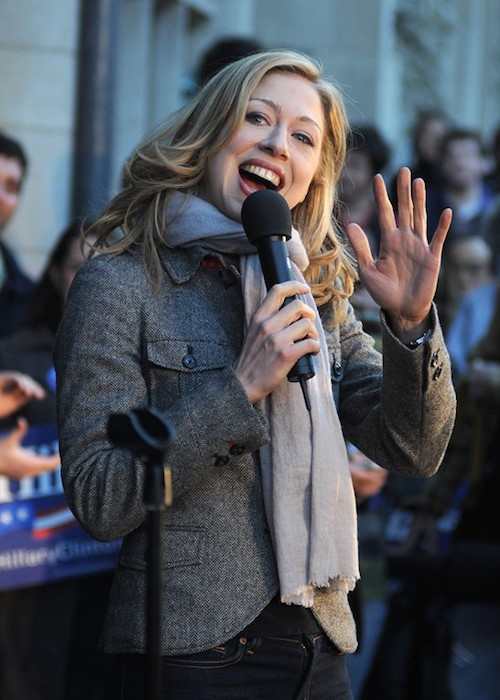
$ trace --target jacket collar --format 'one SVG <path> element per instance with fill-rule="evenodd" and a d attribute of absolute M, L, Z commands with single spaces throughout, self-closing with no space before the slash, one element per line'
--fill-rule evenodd
<path fill-rule="evenodd" d="M 162 248 L 159 253 L 163 267 L 176 284 L 182 284 L 188 282 L 198 270 L 202 260 L 209 252 L 201 246 L 194 246 L 187 248 Z"/>

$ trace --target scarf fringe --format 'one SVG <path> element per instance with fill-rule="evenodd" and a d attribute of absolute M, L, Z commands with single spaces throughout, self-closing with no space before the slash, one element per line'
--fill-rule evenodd
<path fill-rule="evenodd" d="M 350 576 L 343 577 L 341 576 L 335 576 L 325 583 L 316 581 L 301 586 L 295 591 L 286 595 L 281 594 L 281 602 L 288 605 L 299 605 L 310 609 L 314 604 L 315 589 L 326 589 L 341 590 L 347 593 L 354 589 L 358 578 Z"/>

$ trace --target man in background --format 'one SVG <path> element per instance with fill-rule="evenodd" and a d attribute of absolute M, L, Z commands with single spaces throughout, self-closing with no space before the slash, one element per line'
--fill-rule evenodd
<path fill-rule="evenodd" d="M 14 256 L 5 243 L 0 240 L 0 337 L 8 335 L 13 332 L 22 316 L 32 287 L 32 282 L 21 270 Z M 0 131 L 0 238 L 4 232 L 6 225 L 17 209 L 23 182 L 25 177 L 28 163 L 26 156 L 20 144 Z"/>
<path fill-rule="evenodd" d="M 484 179 L 486 167 L 480 136 L 476 132 L 466 129 L 454 129 L 447 132 L 441 143 L 441 185 L 429 188 L 427 200 L 428 220 L 428 230 L 431 235 L 436 228 L 441 208 L 450 207 L 454 210 L 453 223 L 450 230 L 449 241 L 456 237 L 480 234 L 482 222 L 492 205 L 493 194 L 491 189 Z"/>

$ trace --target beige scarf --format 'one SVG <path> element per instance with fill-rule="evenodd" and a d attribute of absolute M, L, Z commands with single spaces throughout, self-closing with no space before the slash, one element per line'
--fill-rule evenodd
<path fill-rule="evenodd" d="M 312 294 L 305 294 L 301 299 L 316 311 L 316 323 L 320 336 L 321 351 L 313 360 L 316 375 L 308 383 L 311 406 L 311 415 L 306 409 L 299 384 L 284 381 L 260 404 L 270 424 L 271 443 L 260 449 L 260 465 L 266 514 L 272 535 L 280 584 L 281 601 L 310 607 L 314 604 L 314 588 L 352 590 L 358 577 L 356 506 L 343 436 L 332 393 L 329 354 L 325 335 Z M 267 293 L 258 256 L 246 237 L 240 223 L 228 218 L 209 203 L 192 195 L 176 193 L 168 200 L 166 220 L 166 244 L 171 247 L 190 247 L 196 245 L 221 253 L 240 255 L 241 280 L 247 328 Z M 310 262 L 297 230 L 293 230 L 291 239 L 287 245 L 294 275 L 299 281 L 304 281 L 302 273 Z"/>

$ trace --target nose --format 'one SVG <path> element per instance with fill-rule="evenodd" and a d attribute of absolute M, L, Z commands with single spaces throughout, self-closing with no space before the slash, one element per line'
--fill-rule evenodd
<path fill-rule="evenodd" d="M 267 153 L 269 153 L 275 157 L 287 160 L 289 156 L 288 139 L 286 129 L 277 124 L 266 136 L 259 145 L 260 148 Z"/>

